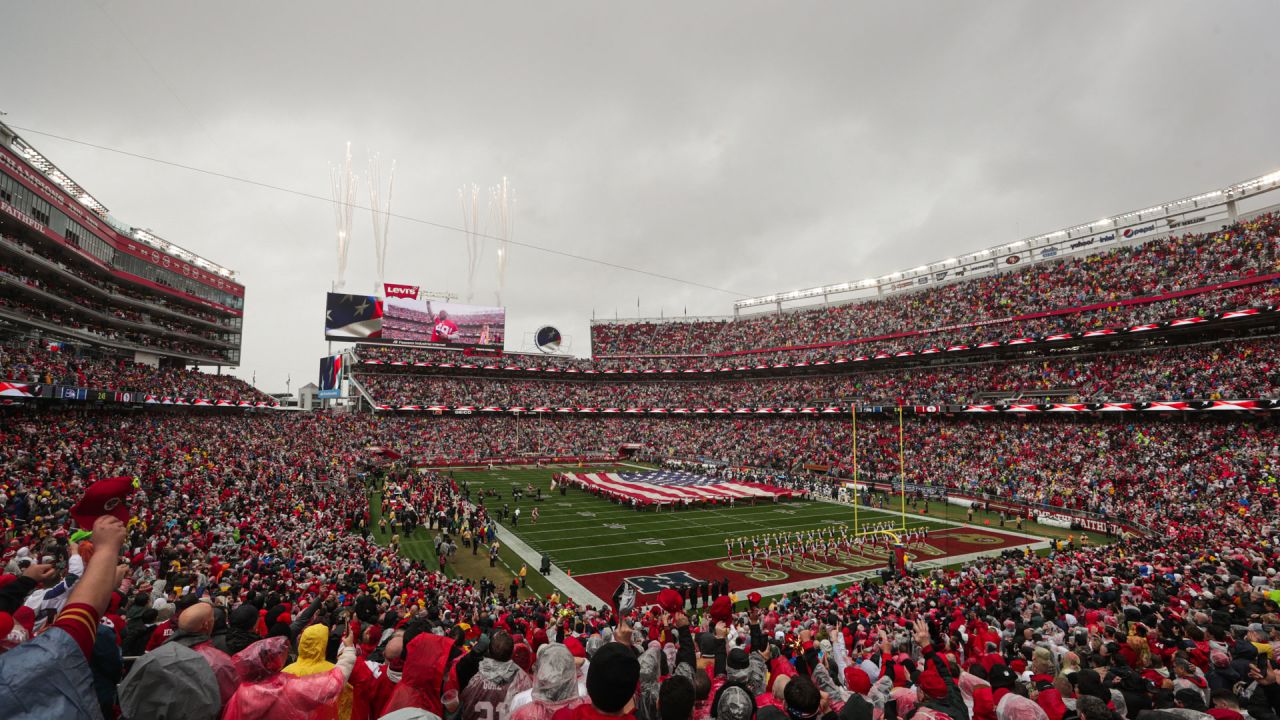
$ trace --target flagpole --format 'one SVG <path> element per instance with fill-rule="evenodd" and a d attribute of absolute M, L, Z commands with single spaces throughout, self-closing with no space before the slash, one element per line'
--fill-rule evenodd
<path fill-rule="evenodd" d="M 857 428 L 856 419 L 856 402 L 851 404 L 852 436 L 853 469 L 854 489 L 854 525 L 855 535 L 859 532 L 858 506 L 860 499 L 858 480 Z"/>
<path fill-rule="evenodd" d="M 898 408 L 899 422 L 899 435 L 900 445 L 899 449 L 900 469 L 900 491 L 901 513 L 901 523 L 903 532 L 906 532 L 906 528 L 905 467 L 904 449 L 905 445 L 904 436 L 903 409 L 900 404 Z"/>

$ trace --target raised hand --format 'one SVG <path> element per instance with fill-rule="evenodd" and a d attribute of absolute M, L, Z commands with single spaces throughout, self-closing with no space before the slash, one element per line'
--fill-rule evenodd
<path fill-rule="evenodd" d="M 126 527 L 119 519 L 111 515 L 102 515 L 95 520 L 92 533 L 92 538 L 95 551 L 108 550 L 112 552 L 118 552 L 124 542 L 126 535 Z"/>
<path fill-rule="evenodd" d="M 927 622 L 922 618 L 917 618 L 913 624 L 913 639 L 918 646 L 925 647 L 931 645 L 931 636 Z"/>
<path fill-rule="evenodd" d="M 615 638 L 617 642 L 627 646 L 631 646 L 633 641 L 633 628 L 625 619 L 621 619 L 619 624 L 615 633 Z"/>
<path fill-rule="evenodd" d="M 27 577 L 33 580 L 38 584 L 50 581 L 55 576 L 55 569 L 53 565 L 47 564 L 35 564 L 30 566 L 23 572 L 23 576 Z"/>

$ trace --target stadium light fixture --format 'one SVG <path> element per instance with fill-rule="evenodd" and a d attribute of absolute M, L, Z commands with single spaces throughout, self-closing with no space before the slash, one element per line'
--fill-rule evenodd
<path fill-rule="evenodd" d="M 165 252 L 173 256 L 226 278 L 235 280 L 236 276 L 235 271 L 228 269 L 164 239 L 156 235 L 150 229 L 132 228 L 133 237 L 143 243 Z"/>
<path fill-rule="evenodd" d="M 130 227 L 116 220 L 110 216 L 108 208 L 98 201 L 22 138 L 14 133 L 10 145 L 24 160 L 54 183 L 61 187 L 72 197 L 99 216 L 113 228 L 122 233 L 156 248 L 184 259 L 187 259 L 176 251 L 186 252 L 176 246 L 153 236 L 149 231 Z M 207 267 L 218 270 L 225 277 L 234 279 L 236 275 L 234 271 L 218 266 L 206 260 Z M 188 253 L 190 257 L 197 258 L 194 254 Z"/>

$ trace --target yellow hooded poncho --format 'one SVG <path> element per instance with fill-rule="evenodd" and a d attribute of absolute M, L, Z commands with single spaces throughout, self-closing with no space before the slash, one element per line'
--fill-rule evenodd
<path fill-rule="evenodd" d="M 328 672 L 334 668 L 336 664 L 326 661 L 325 656 L 329 638 L 329 629 L 326 625 L 316 624 L 306 628 L 301 635 L 298 645 L 298 660 L 284 667 L 282 671 L 299 677 Z M 337 704 L 337 719 L 347 720 L 351 717 L 353 704 L 353 689 L 348 682 L 344 687 Z"/>

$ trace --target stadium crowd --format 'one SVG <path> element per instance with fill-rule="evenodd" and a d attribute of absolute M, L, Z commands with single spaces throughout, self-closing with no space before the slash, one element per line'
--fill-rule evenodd
<path fill-rule="evenodd" d="M 801 347 L 760 352 L 742 352 L 720 355 L 623 356 L 588 359 L 524 353 L 513 353 L 490 359 L 470 358 L 449 351 L 402 347 L 358 346 L 357 353 L 360 360 L 387 363 L 445 363 L 459 366 L 496 365 L 507 367 L 587 371 L 625 370 L 646 371 L 735 368 L 782 363 L 815 362 L 909 352 L 919 353 L 930 348 L 946 348 L 958 345 L 973 347 L 985 342 L 997 342 L 1108 328 L 1126 328 L 1140 324 L 1166 322 L 1189 317 L 1210 317 L 1220 312 L 1280 304 L 1280 284 L 1272 282 L 1172 299 L 1155 303 L 990 324 L 955 327 L 933 331 L 925 329 L 898 337 L 862 337 L 850 344 L 822 347 Z"/>
<path fill-rule="evenodd" d="M 208 325 L 222 325 L 229 322 L 228 318 L 194 306 L 190 301 L 184 302 L 154 292 L 147 294 L 119 282 L 114 277 L 96 276 L 82 269 L 70 266 L 47 251 L 15 237 L 0 235 L 0 248 L 8 247 L 28 256 L 51 264 L 60 270 L 81 280 L 88 286 L 117 302 L 143 308 L 149 312 L 154 311 L 156 307 L 163 308 L 166 317 L 181 320 L 197 331 L 208 329 Z M 27 273 L 33 273 L 56 286 L 66 281 L 52 274 L 45 274 L 38 264 L 28 266 Z M 204 326 L 194 320 L 204 321 Z"/>
<path fill-rule="evenodd" d="M 910 479 L 1065 503 L 1161 526 L 1162 533 L 1105 546 L 988 558 L 925 574 L 801 592 L 771 601 L 729 596 L 695 612 L 667 593 L 642 600 L 635 613 L 547 598 L 487 594 L 371 541 L 363 462 L 379 452 L 420 459 L 429 448 L 454 458 L 477 437 L 513 452 L 515 421 L 326 415 L 61 412 L 23 409 L 7 413 L 0 429 L 0 501 L 5 507 L 4 579 L 0 586 L 0 717 L 367 718 L 730 720 L 1114 720 L 1272 720 L 1280 709 L 1273 643 L 1280 642 L 1280 587 L 1275 546 L 1277 436 L 1269 422 L 1242 420 L 910 419 Z M 845 458 L 849 427 L 842 421 L 624 419 L 591 422 L 565 418 L 549 422 L 564 447 L 645 438 L 671 452 L 777 465 Z M 369 476 L 401 531 L 420 521 L 482 531 L 487 519 L 444 476 L 394 470 Z M 865 473 L 894 476 L 897 422 L 872 417 L 860 426 Z"/>
<path fill-rule="evenodd" d="M 140 350 L 177 353 L 192 357 L 209 359 L 209 365 L 227 361 L 219 359 L 221 350 L 206 344 L 181 339 L 167 323 L 151 323 L 153 332 L 164 331 L 159 335 L 109 325 L 105 315 L 79 307 L 63 310 L 13 297 L 0 296 L 0 311 L 7 311 L 24 318 L 31 318 L 59 328 L 61 332 L 76 336 L 87 342 L 124 344 Z"/>
<path fill-rule="evenodd" d="M 729 321 L 597 323 L 592 326 L 592 351 L 595 356 L 662 354 L 706 354 L 849 340 L 970 323 L 987 323 L 1020 316 L 1171 293 L 1276 272 L 1280 216 L 1269 213 L 1216 232 L 1159 239 L 1106 252 L 1033 265 L 1017 271 L 961 281 L 913 293 L 817 309 L 766 315 Z M 1070 319 L 1070 325 L 1077 328 L 1121 322 L 1108 311 Z M 1063 318 L 1055 317 L 1018 328 L 1020 334 L 1052 333 Z M 1137 313 L 1154 311 L 1163 316 L 1177 312 L 1162 302 Z M 1115 314 L 1129 319 L 1136 316 L 1123 312 Z"/>
<path fill-rule="evenodd" d="M 160 396 L 258 402 L 274 400 L 239 378 L 229 375 L 212 374 L 193 369 L 152 366 L 117 357 L 99 357 L 71 346 L 59 347 L 46 341 L 20 338 L 11 338 L 0 343 L 0 380 L 28 383 L 56 384 L 122 392 L 136 392 Z"/>
<path fill-rule="evenodd" d="M 136 309 L 119 307 L 104 307 L 89 296 L 57 288 L 50 287 L 35 277 L 17 274 L 0 264 L 0 277 L 6 277 L 28 287 L 53 293 L 65 302 L 68 301 L 78 306 L 74 310 L 93 320 L 113 326 L 126 324 L 135 329 L 140 328 L 168 335 L 176 334 L 199 340 L 218 341 L 217 334 L 206 327 L 192 327 L 172 321 L 168 316 L 152 317 Z M 30 304 L 15 300 L 9 306 L 15 309 Z"/>
<path fill-rule="evenodd" d="M 874 404 L 933 404 L 975 402 L 983 393 L 1000 393 L 1013 398 L 1035 398 L 1049 392 L 1064 402 L 1268 398 L 1280 392 L 1280 352 L 1274 338 L 1165 348 L 1154 351 L 1058 358 L 1045 360 L 931 367 L 793 379 L 761 379 L 721 381 L 633 380 L 612 376 L 565 380 L 537 380 L 408 373 L 404 367 L 364 365 L 355 376 L 379 404 L 404 405 L 691 408 L 706 407 L 797 407 L 858 402 Z"/>

